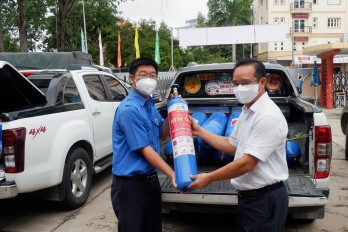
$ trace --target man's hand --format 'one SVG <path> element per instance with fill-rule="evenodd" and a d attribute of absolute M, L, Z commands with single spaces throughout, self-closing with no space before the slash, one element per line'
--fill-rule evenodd
<path fill-rule="evenodd" d="M 191 117 L 190 115 L 189 118 L 191 123 L 192 135 L 195 136 L 199 136 L 199 135 L 201 128 L 196 122 L 196 120 Z"/>
<path fill-rule="evenodd" d="M 197 175 L 191 176 L 190 177 L 190 178 L 196 180 L 188 186 L 188 188 L 195 189 L 199 189 L 206 188 L 212 181 L 211 174 L 209 173 L 202 173 Z"/>

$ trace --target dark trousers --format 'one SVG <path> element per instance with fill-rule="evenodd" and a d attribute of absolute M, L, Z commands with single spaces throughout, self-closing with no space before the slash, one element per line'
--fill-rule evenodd
<path fill-rule="evenodd" d="M 161 190 L 158 178 L 151 182 L 147 182 L 142 180 L 124 178 L 113 175 L 113 179 L 111 189 L 111 199 L 113 208 L 117 218 L 118 218 L 118 232 L 162 232 L 161 206 Z"/>
<path fill-rule="evenodd" d="M 245 196 L 247 197 L 240 196 L 238 197 L 237 218 L 237 232 L 257 232 L 261 231 L 274 232 L 279 232 L 284 231 L 284 227 L 286 220 L 288 209 L 288 205 L 289 199 L 287 190 L 285 186 L 279 188 L 272 191 L 266 192 L 264 194 L 260 194 L 260 196 Z"/>

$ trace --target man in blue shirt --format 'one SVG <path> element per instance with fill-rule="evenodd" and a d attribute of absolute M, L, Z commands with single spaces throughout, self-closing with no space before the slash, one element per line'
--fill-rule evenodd
<path fill-rule="evenodd" d="M 162 231 L 161 208 L 161 189 L 157 175 L 158 169 L 172 179 L 172 183 L 176 188 L 175 175 L 173 170 L 160 156 L 160 141 L 169 137 L 169 126 L 168 119 L 164 120 L 156 108 L 153 100 L 150 94 L 155 90 L 157 82 L 158 65 L 152 58 L 137 58 L 130 64 L 129 71 L 129 79 L 132 86 L 129 96 L 123 100 L 116 111 L 112 128 L 113 158 L 112 165 L 113 180 L 111 190 L 111 199 L 114 211 L 118 219 L 118 231 L 123 232 L 153 232 Z"/>

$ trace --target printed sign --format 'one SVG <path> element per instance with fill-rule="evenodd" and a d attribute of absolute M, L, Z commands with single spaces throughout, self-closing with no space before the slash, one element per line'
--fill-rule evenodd
<path fill-rule="evenodd" d="M 233 94 L 233 89 L 231 83 L 231 81 L 208 81 L 205 86 L 205 92 L 210 95 L 218 95 Z"/>
<path fill-rule="evenodd" d="M 192 137 L 192 133 L 191 124 L 189 118 L 188 108 L 186 104 L 182 103 L 178 103 L 169 107 L 168 111 L 170 122 L 169 120 L 172 141 L 173 145 L 173 154 L 175 158 L 181 155 L 195 155 L 194 145 Z"/>

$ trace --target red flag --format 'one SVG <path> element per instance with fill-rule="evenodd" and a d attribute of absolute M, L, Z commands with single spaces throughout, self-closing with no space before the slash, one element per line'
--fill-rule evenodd
<path fill-rule="evenodd" d="M 117 63 L 117 67 L 121 67 L 122 65 L 121 50 L 121 40 L 120 33 L 118 30 L 118 50 Z"/>

